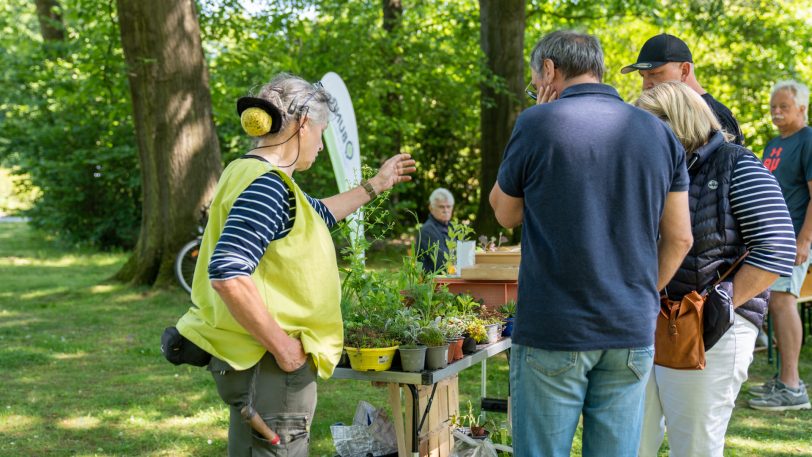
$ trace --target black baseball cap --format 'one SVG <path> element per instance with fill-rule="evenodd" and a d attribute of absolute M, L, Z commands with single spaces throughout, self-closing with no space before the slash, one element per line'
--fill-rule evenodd
<path fill-rule="evenodd" d="M 633 71 L 654 69 L 669 62 L 693 62 L 691 52 L 686 43 L 675 36 L 663 33 L 655 36 L 646 41 L 641 49 L 636 63 L 626 66 L 621 69 L 621 73 L 625 74 Z"/>

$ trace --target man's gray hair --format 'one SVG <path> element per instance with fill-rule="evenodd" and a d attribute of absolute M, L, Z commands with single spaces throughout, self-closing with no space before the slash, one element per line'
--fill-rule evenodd
<path fill-rule="evenodd" d="M 454 198 L 450 191 L 444 188 L 436 188 L 430 195 L 429 199 L 430 205 L 434 206 L 436 202 L 443 201 L 450 203 L 448 204 L 454 205 Z"/>
<path fill-rule="evenodd" d="M 809 97 L 810 93 L 807 86 L 794 80 L 784 80 L 776 83 L 771 90 L 771 98 L 780 90 L 787 90 L 792 94 L 797 107 L 803 106 L 807 109 L 804 110 L 805 119 L 808 123 L 809 109 Z"/>
<path fill-rule="evenodd" d="M 531 67 L 536 73 L 541 74 L 544 60 L 550 58 L 562 74 L 565 80 L 585 74 L 593 74 L 600 82 L 605 70 L 603 53 L 599 40 L 595 37 L 590 35 L 568 30 L 562 30 L 553 32 L 545 36 L 537 43 L 532 52 L 530 62 Z"/>

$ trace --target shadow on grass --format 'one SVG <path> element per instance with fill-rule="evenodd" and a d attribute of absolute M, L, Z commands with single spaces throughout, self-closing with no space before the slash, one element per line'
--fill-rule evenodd
<path fill-rule="evenodd" d="M 12 371 L 0 389 L 0 455 L 225 456 L 228 411 L 217 395 L 211 376 L 203 369 L 188 366 L 174 367 L 163 360 L 158 346 L 163 328 L 174 323 L 189 308 L 189 296 L 179 290 L 153 292 L 107 281 L 126 255 L 69 253 L 33 236 L 22 227 L 0 229 L 0 367 Z M 727 456 L 758 456 L 812 455 L 811 412 L 765 413 L 746 410 L 742 393 L 730 425 Z M 334 456 L 329 426 L 337 422 L 350 423 L 358 401 L 365 400 L 388 411 L 387 391 L 364 382 L 332 380 L 319 383 L 319 400 L 311 435 L 311 456 Z M 488 396 L 506 398 L 508 369 L 503 357 L 488 363 Z M 480 371 L 476 366 L 460 374 L 460 404 L 470 399 L 478 410 Z M 761 354 L 751 368 L 751 384 L 769 379 L 773 371 Z M 370 263 L 397 268 L 400 246 Z M 809 382 L 812 344 L 806 343 L 801 362 L 801 376 Z M 500 422 L 507 418 L 504 414 L 489 413 L 488 417 Z M 15 265 L 4 264 L 4 256 L 16 255 Z M 576 438 L 575 453 L 580 449 L 580 440 Z"/>
<path fill-rule="evenodd" d="M 4 370 L 16 370 L 22 367 L 27 368 L 49 363 L 53 358 L 40 352 L 22 348 L 5 348 L 0 351 L 0 365 Z"/>

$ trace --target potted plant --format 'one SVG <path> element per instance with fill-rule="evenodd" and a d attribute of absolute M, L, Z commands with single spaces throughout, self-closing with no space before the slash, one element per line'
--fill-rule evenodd
<path fill-rule="evenodd" d="M 476 439 L 484 439 L 488 437 L 490 433 L 484 428 L 486 427 L 480 425 L 480 417 L 474 414 L 473 407 L 470 399 L 468 402 L 468 413 L 460 416 L 454 415 L 451 420 L 453 426 L 460 430 L 464 434 Z"/>
<path fill-rule="evenodd" d="M 498 311 L 505 316 L 504 321 L 504 327 L 502 332 L 502 336 L 506 337 L 510 337 L 512 334 L 516 310 L 516 303 L 514 300 L 510 300 L 498 308 Z"/>
<path fill-rule="evenodd" d="M 483 343 L 487 341 L 487 332 L 484 321 L 478 317 L 474 316 L 468 320 L 466 327 L 466 332 L 469 336 L 474 342 L 473 351 L 476 351 L 476 343 Z M 470 350 L 470 346 L 466 349 Z"/>
<path fill-rule="evenodd" d="M 348 219 L 337 225 L 335 231 L 340 239 L 344 242 L 340 252 L 345 264 L 342 267 L 341 302 L 344 325 L 345 349 L 349 357 L 351 366 L 362 371 L 373 370 L 389 370 L 401 335 L 393 329 L 387 328 L 387 320 L 402 308 L 401 297 L 398 292 L 396 278 L 392 275 L 367 270 L 364 261 L 364 254 L 376 240 L 382 240 L 392 227 L 388 213 L 383 205 L 389 193 L 385 193 L 383 197 L 376 199 L 365 207 L 366 216 L 360 224 L 358 220 Z M 369 175 L 370 170 L 366 168 L 363 172 L 365 176 Z"/>
<path fill-rule="evenodd" d="M 421 329 L 418 319 L 417 313 L 410 308 L 404 308 L 397 311 L 395 315 L 387 321 L 387 332 L 391 334 L 397 334 L 401 343 L 398 348 L 402 370 L 408 372 L 420 372 L 425 368 L 426 346 L 418 343 L 418 339 Z"/>
<path fill-rule="evenodd" d="M 487 337 L 486 338 L 488 344 L 492 344 L 497 342 L 501 334 L 501 325 L 502 319 L 498 318 L 490 318 L 484 320 L 484 323 Z"/>
<path fill-rule="evenodd" d="M 384 332 L 374 326 L 361 324 L 351 321 L 345 324 L 345 349 L 348 355 L 352 369 L 358 371 L 384 371 L 390 368 L 399 343 L 395 340 L 386 336 Z"/>
<path fill-rule="evenodd" d="M 443 368 L 447 365 L 447 358 L 448 344 L 442 331 L 438 328 L 436 324 L 432 323 L 423 327 L 418 337 L 419 342 L 427 346 L 426 357 L 426 369 L 433 370 Z"/>
<path fill-rule="evenodd" d="M 400 334 L 394 329 L 387 328 L 388 317 L 395 315 L 401 308 L 400 297 L 390 277 L 376 272 L 369 272 L 362 276 L 356 276 L 351 280 L 354 286 L 346 298 L 350 311 L 349 316 L 345 315 L 344 329 L 345 339 L 345 346 L 352 368 L 361 371 L 382 371 L 390 368 L 399 342 Z"/>
<path fill-rule="evenodd" d="M 447 316 L 440 321 L 438 326 L 444 334 L 446 340 L 449 344 L 448 359 L 449 364 L 450 362 L 464 358 L 463 357 L 462 347 L 464 338 L 462 336 L 465 330 L 465 324 L 463 320 L 456 316 Z"/>
<path fill-rule="evenodd" d="M 492 344 L 499 340 L 501 332 L 501 327 L 504 317 L 499 311 L 483 306 L 480 309 L 479 317 L 484 323 L 487 334 L 487 343 Z"/>
<path fill-rule="evenodd" d="M 484 252 L 490 252 L 498 250 L 501 246 L 502 243 L 508 243 L 508 238 L 503 235 L 501 231 L 500 231 L 498 239 L 495 237 L 489 237 L 482 235 L 478 238 L 479 244 L 478 248 Z"/>

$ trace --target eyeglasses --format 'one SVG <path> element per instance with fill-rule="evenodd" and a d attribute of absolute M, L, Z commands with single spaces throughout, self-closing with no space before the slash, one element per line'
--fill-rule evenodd
<path fill-rule="evenodd" d="M 529 97 L 528 98 L 534 101 L 537 101 L 537 90 L 533 85 L 532 81 L 526 86 L 525 90 L 525 94 Z"/>

